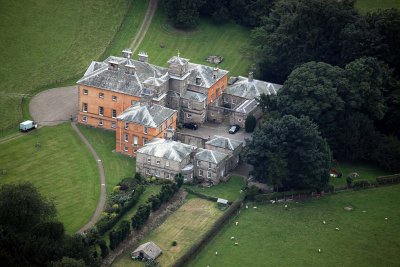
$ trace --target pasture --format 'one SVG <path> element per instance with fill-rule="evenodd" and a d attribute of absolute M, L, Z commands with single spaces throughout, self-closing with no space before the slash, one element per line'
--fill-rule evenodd
<path fill-rule="evenodd" d="M 150 63 L 162 66 L 167 66 L 168 59 L 180 52 L 181 57 L 188 58 L 192 62 L 207 65 L 211 65 L 204 60 L 208 55 L 219 55 L 224 57 L 224 61 L 219 66 L 219 67 L 230 71 L 230 75 L 243 75 L 247 77 L 251 63 L 246 48 L 249 44 L 250 29 L 231 23 L 227 23 L 218 25 L 207 19 L 201 19 L 197 29 L 190 31 L 177 30 L 168 23 L 164 9 L 160 3 L 152 22 L 146 35 L 135 54 L 139 51 L 144 51 L 148 53 Z"/>
<path fill-rule="evenodd" d="M 184 188 L 187 188 L 199 193 L 209 196 L 219 198 L 223 198 L 228 200 L 232 202 L 238 198 L 240 194 L 240 190 L 245 186 L 245 183 L 244 178 L 240 177 L 241 176 L 232 175 L 228 181 L 226 182 L 221 182 L 217 185 L 209 187 L 200 187 L 196 186 L 184 185 Z"/>
<path fill-rule="evenodd" d="M 314 200 L 286 203 L 289 207 L 285 208 L 285 203 L 279 204 L 259 204 L 255 210 L 251 202 L 248 209 L 244 207 L 198 255 L 188 266 L 312 266 L 398 266 L 400 259 L 399 251 L 400 213 L 398 207 L 400 203 L 400 185 L 342 193 Z M 344 207 L 353 207 L 351 211 L 345 210 Z"/>
<path fill-rule="evenodd" d="M 395 8 L 400 9 L 400 1 L 396 0 L 357 0 L 355 4 L 355 6 L 361 13 L 365 13 L 381 9 Z"/>
<path fill-rule="evenodd" d="M 95 210 L 99 199 L 100 189 L 100 179 L 96 163 L 89 151 L 83 143 L 75 133 L 70 124 L 67 123 L 52 127 L 45 127 L 35 130 L 15 139 L 0 144 L 0 169 L 6 171 L 6 174 L 0 174 L 0 184 L 13 183 L 21 181 L 28 181 L 33 183 L 43 195 L 54 200 L 56 204 L 58 219 L 63 222 L 68 233 L 74 233 L 81 227 L 88 222 Z"/>
<path fill-rule="evenodd" d="M 34 94 L 43 89 L 60 86 L 63 82 L 77 79 L 84 71 L 90 63 L 90 61 L 99 59 L 110 44 L 128 10 L 132 11 L 130 5 L 133 0 L 85 0 L 55 1 L 47 0 L 37 1 L 21 0 L 19 1 L 2 1 L 0 5 L 0 30 L 1 34 L 0 45 L 0 56 L 5 64 L 0 64 L 0 129 L 8 128 L 22 120 L 22 115 L 21 99 L 24 94 Z M 132 29 L 131 33 L 133 38 L 136 29 Z"/>
<path fill-rule="evenodd" d="M 223 213 L 220 209 L 217 208 L 217 204 L 203 199 L 193 197 L 189 197 L 183 205 L 176 211 L 168 217 L 166 221 L 144 238 L 141 243 L 151 241 L 155 242 L 163 251 L 163 253 L 157 260 L 160 262 L 161 266 L 171 266 L 173 262 L 177 260 L 188 248 L 200 238 Z M 132 248 L 124 252 L 111 266 L 144 266 L 141 262 L 133 261 L 130 257 L 130 253 L 136 248 Z M 177 245 L 172 247 L 171 243 L 175 240 L 177 241 Z"/>

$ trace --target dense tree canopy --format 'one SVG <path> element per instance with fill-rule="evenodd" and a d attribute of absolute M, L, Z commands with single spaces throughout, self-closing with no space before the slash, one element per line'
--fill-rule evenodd
<path fill-rule="evenodd" d="M 199 8 L 206 2 L 203 0 L 164 0 L 164 5 L 167 12 L 168 17 L 175 27 L 179 28 L 188 29 L 195 28 L 199 21 Z"/>
<path fill-rule="evenodd" d="M 257 179 L 265 181 L 277 187 L 282 187 L 286 189 L 302 189 L 306 188 L 319 189 L 324 189 L 328 182 L 331 159 L 330 151 L 326 141 L 323 139 L 318 131 L 318 126 L 310 121 L 307 117 L 296 118 L 290 114 L 276 120 L 269 120 L 256 129 L 254 133 L 253 138 L 246 147 L 245 158 L 248 163 L 254 166 L 253 174 Z"/>
<path fill-rule="evenodd" d="M 32 184 L 28 183 L 4 185 L 0 188 L 0 261 L 3 266 L 47 266 L 53 263 L 55 266 L 68 266 L 64 265 L 68 263 L 74 264 L 69 266 L 98 266 L 101 260 L 97 256 L 95 248 L 89 244 L 83 236 L 77 235 L 72 237 L 65 234 L 64 227 L 62 223 L 55 221 L 56 210 L 53 203 L 42 196 Z"/>

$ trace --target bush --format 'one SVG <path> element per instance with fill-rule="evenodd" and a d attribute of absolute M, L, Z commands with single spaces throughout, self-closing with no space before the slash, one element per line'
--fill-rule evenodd
<path fill-rule="evenodd" d="M 245 131 L 249 133 L 253 132 L 256 126 L 257 120 L 256 122 L 256 118 L 252 115 L 250 115 L 252 114 L 248 115 L 245 121 Z"/>
<path fill-rule="evenodd" d="M 175 240 L 171 242 L 171 246 L 177 246 L 177 241 Z"/>
<path fill-rule="evenodd" d="M 400 181 L 400 174 L 394 174 L 396 175 L 381 176 L 376 178 L 377 183 L 381 185 L 383 184 L 390 183 L 399 183 Z"/>
<path fill-rule="evenodd" d="M 256 195 L 260 194 L 259 193 L 259 188 L 257 188 L 257 187 L 253 185 L 254 186 L 252 186 L 247 190 L 247 194 L 246 195 L 247 199 L 252 200 L 254 200 Z"/>

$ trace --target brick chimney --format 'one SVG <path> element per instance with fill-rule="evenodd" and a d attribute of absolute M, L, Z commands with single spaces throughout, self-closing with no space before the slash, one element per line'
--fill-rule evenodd
<path fill-rule="evenodd" d="M 122 52 L 123 57 L 129 59 L 131 59 L 132 53 L 131 49 L 127 48 L 128 49 L 124 49 Z"/>
<path fill-rule="evenodd" d="M 118 69 L 118 65 L 119 65 L 118 61 L 111 59 L 108 62 L 108 70 L 110 70 L 117 71 Z"/>
<path fill-rule="evenodd" d="M 249 72 L 248 81 L 248 82 L 252 82 L 253 80 L 253 72 Z"/>
<path fill-rule="evenodd" d="M 148 62 L 148 54 L 144 52 L 139 52 L 138 56 L 138 60 L 142 62 Z"/>
<path fill-rule="evenodd" d="M 213 78 L 216 79 L 217 79 L 218 75 L 219 69 L 218 67 L 214 67 L 213 72 Z"/>

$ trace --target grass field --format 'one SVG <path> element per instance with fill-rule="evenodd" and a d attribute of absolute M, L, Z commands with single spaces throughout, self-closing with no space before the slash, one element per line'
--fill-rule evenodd
<path fill-rule="evenodd" d="M 184 185 L 184 188 L 188 188 L 196 192 L 197 192 L 201 193 L 205 195 L 219 198 L 223 198 L 233 202 L 240 195 L 240 191 L 243 186 L 245 186 L 245 182 L 243 178 L 239 176 L 232 175 L 228 181 L 226 183 L 222 182 L 220 184 L 210 187 L 200 187 L 194 186 Z"/>
<path fill-rule="evenodd" d="M 334 185 L 335 186 L 346 185 L 346 177 L 350 174 L 355 172 L 359 174 L 360 175 L 358 179 L 365 179 L 371 181 L 375 181 L 378 176 L 393 174 L 389 172 L 374 166 L 362 163 L 352 164 L 353 163 L 341 162 L 339 163 L 334 163 L 332 164 L 333 168 L 334 168 L 343 174 L 341 178 L 330 178 L 330 184 Z"/>
<path fill-rule="evenodd" d="M 92 145 L 103 162 L 107 181 L 107 193 L 111 192 L 113 187 L 124 178 L 129 177 L 134 177 L 135 173 L 135 166 L 136 160 L 124 155 L 114 152 L 116 139 L 115 138 L 115 132 L 99 129 L 78 124 L 78 127 Z"/>
<path fill-rule="evenodd" d="M 20 103 L 22 94 L 40 90 L 52 86 L 57 87 L 58 83 L 80 76 L 92 60 L 96 60 L 102 55 L 106 48 L 113 39 L 115 33 L 121 24 L 127 11 L 132 11 L 129 7 L 132 0 L 80 0 L 60 1 L 44 0 L 38 1 L 21 0 L 17 1 L 0 1 L 0 56 L 5 64 L 0 64 L 0 129 L 6 128 L 22 120 L 22 114 Z M 130 13 L 130 20 L 126 20 L 128 25 L 138 25 L 131 21 L 136 19 Z M 116 39 L 116 43 L 129 39 L 121 35 Z M 139 0 L 138 11 L 144 8 L 144 0 Z M 136 32 L 136 28 L 132 28 L 130 32 L 133 38 Z M 137 16 L 138 21 L 142 21 L 143 13 Z"/>
<path fill-rule="evenodd" d="M 400 9 L 400 1 L 398 0 L 357 0 L 355 5 L 358 10 L 359 10 L 363 13 L 380 9 L 395 8 Z"/>
<path fill-rule="evenodd" d="M 230 75 L 243 75 L 247 76 L 251 62 L 246 56 L 246 51 L 245 46 L 249 44 L 250 30 L 241 26 L 231 23 L 216 25 L 209 20 L 202 19 L 197 29 L 193 31 L 182 31 L 174 29 L 167 21 L 166 15 L 160 1 L 160 4 L 147 33 L 143 41 L 136 52 L 141 51 L 146 51 L 149 55 L 149 62 L 155 64 L 163 66 L 167 66 L 168 59 L 177 54 L 178 50 L 181 56 L 189 59 L 193 62 L 207 65 L 205 58 L 210 55 L 220 55 L 224 57 L 224 60 L 219 67 L 230 71 Z M 160 44 L 165 44 L 164 48 L 160 48 Z"/>
<path fill-rule="evenodd" d="M 400 225 L 400 212 L 398 208 L 400 201 L 400 185 L 343 193 L 298 203 L 289 203 L 288 208 L 284 209 L 284 204 L 273 205 L 269 204 L 258 205 L 256 210 L 250 205 L 249 209 L 242 209 L 201 252 L 188 266 L 315 266 L 398 266 L 400 261 L 400 243 L 399 239 Z M 352 211 L 344 210 L 348 206 L 354 207 Z M 234 243 L 238 241 L 239 245 L 235 247 Z M 323 251 L 318 254 L 318 248 Z M 341 230 L 334 230 L 337 226 Z M 229 239 L 234 236 L 234 240 Z M 325 220 L 326 224 L 321 223 Z"/>
<path fill-rule="evenodd" d="M 91 217 L 96 208 L 99 197 L 100 187 L 100 180 L 95 160 L 68 123 L 53 127 L 45 127 L 31 132 L 23 136 L 5 143 L 0 144 L 0 169 L 8 170 L 6 175 L 0 175 L 0 184 L 13 183 L 20 181 L 30 181 L 39 189 L 42 194 L 55 200 L 59 219 L 63 222 L 66 228 L 67 232 L 71 233 L 75 232 L 87 222 Z M 34 146 L 40 142 L 40 147 Z"/>
<path fill-rule="evenodd" d="M 200 236 L 206 232 L 222 213 L 222 211 L 218 209 L 215 203 L 202 199 L 191 197 L 161 225 L 147 236 L 141 243 L 144 243 L 148 241 L 153 241 L 163 250 L 163 254 L 157 259 L 160 262 L 161 266 L 171 266 L 173 262 L 179 258 Z M 131 260 L 130 255 L 131 250 L 128 250 L 115 261 L 112 266 L 143 266 L 143 264 L 139 262 Z M 170 246 L 173 240 L 177 240 L 177 246 Z"/>

